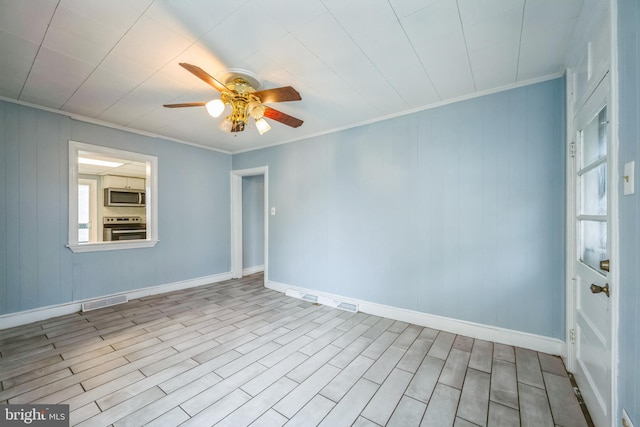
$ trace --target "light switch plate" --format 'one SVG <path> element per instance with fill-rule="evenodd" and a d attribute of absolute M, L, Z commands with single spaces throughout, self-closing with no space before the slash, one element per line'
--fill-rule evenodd
<path fill-rule="evenodd" d="M 629 195 L 634 194 L 634 181 L 635 161 L 631 161 L 624 165 L 623 183 L 623 189 L 624 195 Z"/>
<path fill-rule="evenodd" d="M 271 214 L 272 216 L 276 215 L 276 209 L 275 207 L 271 207 Z"/>

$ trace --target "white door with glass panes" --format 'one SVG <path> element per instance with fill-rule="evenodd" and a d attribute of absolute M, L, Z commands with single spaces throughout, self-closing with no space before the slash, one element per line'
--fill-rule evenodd
<path fill-rule="evenodd" d="M 609 182 L 615 182 L 610 175 L 610 152 L 611 142 L 609 120 L 609 79 L 607 75 L 601 82 L 575 116 L 574 126 L 576 130 L 575 171 L 575 240 L 574 244 L 575 252 L 574 266 L 575 278 L 574 302 L 575 308 L 575 327 L 574 331 L 575 349 L 574 374 L 588 409 L 596 426 L 610 426 L 612 417 L 612 315 L 611 290 L 613 286 L 609 272 L 609 255 L 611 251 L 611 198 Z"/>

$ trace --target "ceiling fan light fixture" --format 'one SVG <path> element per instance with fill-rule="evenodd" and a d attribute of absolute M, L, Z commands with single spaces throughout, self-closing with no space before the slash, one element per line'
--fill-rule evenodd
<path fill-rule="evenodd" d="M 271 128 L 269 124 L 263 118 L 259 118 L 259 119 L 255 121 L 256 127 L 260 134 L 261 135 L 270 130 Z"/>
<path fill-rule="evenodd" d="M 205 104 L 207 111 L 212 117 L 216 118 L 220 116 L 224 110 L 225 108 L 225 103 L 220 99 L 215 99 L 211 101 L 210 101 Z"/>
<path fill-rule="evenodd" d="M 257 121 L 257 120 L 261 119 L 264 115 L 265 109 L 264 105 L 261 104 L 260 101 L 253 101 L 248 104 L 247 109 L 249 113 L 249 115 Z"/>
<path fill-rule="evenodd" d="M 218 128 L 222 131 L 226 132 L 227 133 L 231 132 L 234 123 L 230 116 L 228 116 L 219 124 Z"/>
<path fill-rule="evenodd" d="M 213 77 L 199 67 L 188 63 L 178 63 L 185 69 L 201 80 L 220 92 L 220 98 L 205 102 L 192 102 L 168 104 L 162 105 L 166 108 L 199 107 L 204 106 L 212 117 L 219 118 L 229 104 L 232 113 L 226 117 L 219 123 L 218 128 L 222 131 L 229 133 L 243 132 L 247 126 L 251 127 L 250 118 L 255 121 L 256 127 L 261 135 L 270 130 L 270 126 L 263 118 L 266 114 L 268 118 L 297 129 L 304 121 L 262 104 L 287 101 L 298 101 L 302 99 L 300 95 L 294 88 L 290 86 L 261 90 L 262 83 L 256 75 L 245 70 L 237 69 L 229 69 L 218 73 L 217 77 Z"/>

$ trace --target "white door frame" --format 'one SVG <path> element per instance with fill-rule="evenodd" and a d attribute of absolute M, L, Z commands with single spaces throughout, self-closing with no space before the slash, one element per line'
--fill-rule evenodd
<path fill-rule="evenodd" d="M 566 127 L 567 149 L 566 174 L 567 195 L 566 200 L 566 317 L 565 325 L 566 329 L 566 369 L 571 372 L 575 371 L 576 362 L 575 333 L 576 310 L 575 303 L 575 290 L 576 286 L 575 263 L 576 250 L 574 242 L 576 238 L 575 215 L 575 150 L 576 146 L 574 124 L 574 85 L 575 73 L 569 68 L 566 72 Z"/>
<path fill-rule="evenodd" d="M 231 215 L 230 219 L 231 231 L 231 278 L 241 278 L 243 274 L 243 244 L 242 225 L 243 221 L 242 212 L 242 178 L 246 176 L 264 176 L 264 282 L 267 283 L 268 277 L 268 203 L 268 166 L 237 170 L 232 170 L 230 179 L 231 185 Z"/>

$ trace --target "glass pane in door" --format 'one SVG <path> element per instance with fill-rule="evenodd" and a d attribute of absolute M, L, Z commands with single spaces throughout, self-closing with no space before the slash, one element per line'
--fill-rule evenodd
<path fill-rule="evenodd" d="M 579 195 L 578 213 L 579 249 L 579 260 L 597 271 L 602 271 L 598 268 L 600 261 L 607 259 L 607 115 L 605 106 L 591 120 L 580 133 L 581 140 L 580 153 L 581 167 L 578 173 Z"/>
<path fill-rule="evenodd" d="M 607 153 L 607 118 L 606 105 L 582 131 L 581 167 L 584 168 L 600 159 L 606 157 Z"/>
<path fill-rule="evenodd" d="M 584 220 L 580 221 L 581 225 L 582 239 L 580 251 L 580 260 L 584 263 L 596 270 L 600 271 L 599 266 L 599 262 L 606 259 L 607 247 L 607 223 L 603 221 L 588 221 Z"/>
<path fill-rule="evenodd" d="M 606 215 L 607 211 L 607 199 L 606 176 L 607 172 L 606 167 L 606 163 L 604 163 L 584 173 L 581 178 L 581 193 L 581 215 Z"/>

